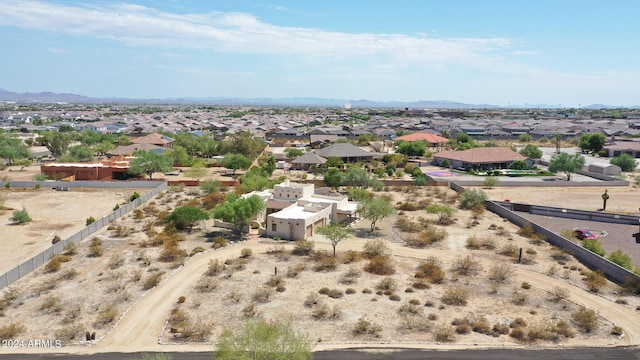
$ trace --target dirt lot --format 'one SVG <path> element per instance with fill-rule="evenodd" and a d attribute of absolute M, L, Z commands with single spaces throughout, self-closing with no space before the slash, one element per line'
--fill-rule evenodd
<path fill-rule="evenodd" d="M 238 326 L 245 317 L 262 316 L 268 319 L 291 319 L 297 327 L 305 331 L 320 349 L 371 344 L 415 347 L 528 346 L 600 346 L 640 344 L 640 318 L 635 309 L 640 303 L 637 298 L 621 295 L 617 286 L 609 283 L 596 294 L 589 292 L 582 280 L 585 269 L 571 257 L 552 259 L 555 249 L 544 243 L 534 243 L 516 233 L 518 228 L 487 212 L 474 220 L 470 211 L 457 211 L 455 223 L 446 226 L 433 224 L 438 218 L 421 210 L 405 211 L 399 216 L 446 232 L 445 239 L 422 249 L 410 248 L 392 240 L 389 218 L 379 223 L 380 230 L 373 234 L 368 233 L 369 222 L 363 221 L 354 224 L 355 236 L 338 245 L 339 257 L 334 269 L 318 271 L 320 264 L 332 262 L 326 255 L 331 248 L 322 238 L 316 238 L 315 247 L 324 251 L 311 257 L 289 254 L 293 246 L 254 237 L 216 251 L 211 249 L 210 222 L 187 235 L 178 245 L 190 255 L 198 246 L 207 251 L 180 261 L 161 261 L 162 247 L 145 245 L 150 234 L 162 232 L 163 227 L 156 217 L 197 196 L 195 188 L 182 192 L 164 192 L 142 208 L 144 212 L 127 216 L 95 235 L 104 252 L 93 258 L 90 240 L 81 243 L 74 254 L 55 271 L 38 270 L 2 293 L 5 299 L 11 298 L 4 311 L 3 324 L 16 323 L 25 327 L 19 339 L 41 338 L 43 333 L 64 340 L 66 352 L 210 350 L 216 336 L 226 326 Z M 392 275 L 375 275 L 364 270 L 369 260 L 345 254 L 347 250 L 361 251 L 365 242 L 381 239 L 391 254 Z M 427 200 L 452 204 L 457 196 L 450 190 L 427 188 L 408 192 L 388 192 L 393 202 Z M 518 317 L 527 323 L 525 333 L 531 329 L 556 339 L 525 342 L 492 331 L 494 324 L 506 329 Z M 445 274 L 443 282 L 417 286 L 415 277 L 416 267 L 434 257 Z M 586 333 L 572 317 L 583 306 L 596 311 L 598 327 Z M 469 294 L 466 305 L 447 305 L 443 295 L 452 289 Z M 354 334 L 353 329 L 360 318 L 380 327 L 374 334 Z M 456 333 L 457 324 L 466 321 L 481 331 L 489 326 L 488 335 L 478 332 Z M 500 264 L 509 270 L 506 281 L 497 285 L 490 278 Z M 472 235 L 488 244 L 484 249 L 469 249 L 466 242 Z M 444 345 L 435 335 L 441 331 L 454 332 L 452 345 Z M 83 346 L 85 331 L 96 332 L 98 343 L 89 347 Z M 220 272 L 207 274 L 211 260 L 228 263 Z M 459 264 L 466 259 L 475 265 L 469 273 L 460 272 Z M 514 261 L 512 249 L 525 250 L 523 264 Z M 625 334 L 623 339 L 610 333 L 614 325 L 620 326 Z M 318 302 L 311 306 L 304 306 L 311 293 L 317 294 Z M 551 330 L 568 324 L 567 337 Z M 335 297 L 319 294 L 324 287 L 334 291 Z M 240 259 L 243 248 L 251 249 L 251 255 Z M 407 239 L 418 234 L 405 232 L 400 235 Z M 344 281 L 346 273 L 351 273 L 352 280 Z M 383 281 L 393 286 L 382 290 Z M 531 286 L 526 290 L 523 281 Z"/>

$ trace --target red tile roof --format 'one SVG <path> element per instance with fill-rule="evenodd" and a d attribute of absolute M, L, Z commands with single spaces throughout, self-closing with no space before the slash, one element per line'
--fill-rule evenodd
<path fill-rule="evenodd" d="M 434 158 L 439 158 L 451 160 L 455 160 L 470 163 L 483 163 L 506 162 L 519 160 L 524 161 L 528 158 L 514 151 L 510 148 L 504 147 L 486 147 L 484 148 L 476 148 L 460 151 L 442 151 L 434 154 Z"/>
<path fill-rule="evenodd" d="M 448 139 L 431 133 L 421 132 L 417 132 L 415 133 L 401 136 L 396 138 L 395 140 L 403 140 L 412 142 L 421 140 L 430 143 L 434 144 L 439 143 L 445 143 L 449 141 Z"/>

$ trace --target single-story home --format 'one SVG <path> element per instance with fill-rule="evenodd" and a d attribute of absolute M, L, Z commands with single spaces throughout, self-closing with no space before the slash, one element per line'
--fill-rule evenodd
<path fill-rule="evenodd" d="M 504 147 L 486 147 L 484 148 L 475 148 L 459 151 L 442 151 L 433 155 L 433 162 L 435 165 L 457 169 L 469 170 L 473 169 L 478 170 L 483 170 L 506 169 L 515 161 L 526 161 L 529 167 L 533 166 L 532 160 L 514 151 L 510 148 Z"/>

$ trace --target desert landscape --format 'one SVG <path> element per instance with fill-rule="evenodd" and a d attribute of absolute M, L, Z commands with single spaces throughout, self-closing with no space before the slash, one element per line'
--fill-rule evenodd
<path fill-rule="evenodd" d="M 240 241 L 226 230 L 212 227 L 212 220 L 198 224 L 192 233 L 168 231 L 161 218 L 180 205 L 201 203 L 203 196 L 197 188 L 171 187 L 135 211 L 119 219 L 51 262 L 2 291 L 4 327 L 15 324 L 15 339 L 53 338 L 62 340 L 65 353 L 90 353 L 106 351 L 164 351 L 209 350 L 224 327 L 238 327 L 246 318 L 261 317 L 271 320 L 290 320 L 314 341 L 317 350 L 367 345 L 439 348 L 480 346 L 489 347 L 532 347 L 638 345 L 638 298 L 624 294 L 619 286 L 602 279 L 594 279 L 593 274 L 570 256 L 512 225 L 492 213 L 458 209 L 451 224 L 440 224 L 437 215 L 424 213 L 424 204 L 433 202 L 457 205 L 457 193 L 438 187 L 388 189 L 375 195 L 389 197 L 399 210 L 396 215 L 378 222 L 379 230 L 370 234 L 368 221 L 353 223 L 353 236 L 337 245 L 338 255 L 334 260 L 329 242 L 317 235 L 308 243 L 281 242 L 252 235 Z M 522 189 L 496 188 L 486 190 L 491 198 L 524 201 L 528 196 L 540 203 L 561 196 L 555 189 L 530 195 Z M 110 193 L 103 191 L 85 193 L 87 204 L 105 201 L 106 210 L 126 192 Z M 570 204 L 601 188 L 562 192 L 562 197 Z M 71 207 L 57 210 L 82 222 L 88 211 Z M 86 332 L 95 333 L 95 341 L 85 341 Z M 377 254 L 387 260 L 371 265 Z M 12 198 L 20 191 L 2 190 Z M 519 264 L 516 257 L 522 247 L 524 256 Z M 48 350 L 25 349 L 34 353 Z M 34 196 L 44 202 L 51 198 Z"/>

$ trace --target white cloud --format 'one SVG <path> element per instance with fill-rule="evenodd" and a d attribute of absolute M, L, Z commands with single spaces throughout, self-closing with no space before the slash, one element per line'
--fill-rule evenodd
<path fill-rule="evenodd" d="M 91 5 L 68 6 L 38 1 L 4 0 L 0 12 L 0 24 L 81 36 L 91 36 L 114 40 L 130 46 L 209 49 L 220 52 L 252 54 L 265 54 L 342 59 L 357 56 L 367 57 L 384 56 L 400 62 L 421 64 L 427 66 L 449 63 L 468 64 L 493 62 L 494 53 L 509 48 L 513 42 L 504 38 L 436 38 L 421 34 L 417 35 L 331 32 L 312 28 L 286 27 L 265 23 L 251 14 L 241 13 L 175 14 L 133 4 Z"/>

